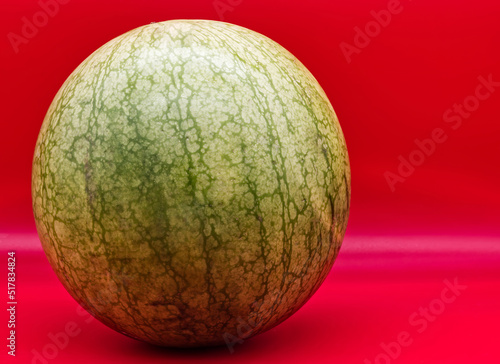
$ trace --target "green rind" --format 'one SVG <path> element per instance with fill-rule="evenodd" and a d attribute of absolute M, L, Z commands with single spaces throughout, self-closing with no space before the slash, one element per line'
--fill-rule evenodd
<path fill-rule="evenodd" d="M 237 336 L 240 322 L 254 323 L 252 335 L 273 327 L 301 307 L 323 282 L 337 255 L 346 229 L 350 194 L 350 170 L 345 142 L 337 118 L 324 92 L 309 71 L 280 45 L 253 31 L 227 23 L 199 20 L 183 20 L 145 25 L 112 40 L 88 57 L 70 76 L 56 96 L 44 120 L 35 151 L 32 186 L 34 214 L 41 241 L 50 262 L 66 289 L 99 320 L 120 332 L 145 341 L 165 346 L 196 346 L 221 344 L 226 333 Z"/>

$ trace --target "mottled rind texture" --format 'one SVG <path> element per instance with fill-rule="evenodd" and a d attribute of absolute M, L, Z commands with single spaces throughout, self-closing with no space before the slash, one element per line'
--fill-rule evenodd
<path fill-rule="evenodd" d="M 223 344 L 227 338 L 242 338 L 243 322 L 253 329 L 244 338 L 267 330 L 289 317 L 311 297 L 326 277 L 338 253 L 346 229 L 350 195 L 350 172 L 346 146 L 337 118 L 326 95 L 309 71 L 289 52 L 265 36 L 232 24 L 200 20 L 177 20 L 143 26 L 114 39 L 93 53 L 73 72 L 57 94 L 45 117 L 34 154 L 32 188 L 34 214 L 43 248 L 58 277 L 73 297 L 98 319 L 115 330 L 141 340 L 165 346 L 197 346 Z"/>

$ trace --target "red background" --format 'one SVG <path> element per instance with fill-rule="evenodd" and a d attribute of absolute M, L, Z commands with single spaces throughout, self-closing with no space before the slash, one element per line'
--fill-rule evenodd
<path fill-rule="evenodd" d="M 253 29 L 272 38 L 296 55 L 313 73 L 327 93 L 337 113 L 348 144 L 352 171 L 351 217 L 344 246 L 332 273 L 315 297 L 300 312 L 276 329 L 241 346 L 237 360 L 274 361 L 289 357 L 309 362 L 362 362 L 366 358 L 372 361 L 380 350 L 379 343 L 394 340 L 410 314 L 440 294 L 444 279 L 458 277 L 468 282 L 470 296 L 443 313 L 443 318 L 393 361 L 403 363 L 425 362 L 455 363 L 480 357 L 482 363 L 498 363 L 500 356 L 496 341 L 500 319 L 498 306 L 500 247 L 499 237 L 500 205 L 499 137 L 500 133 L 500 88 L 496 89 L 455 131 L 443 119 L 443 113 L 475 92 L 480 75 L 500 82 L 500 4 L 494 0 L 457 1 L 401 0 L 401 11 L 348 62 L 339 45 L 344 42 L 354 45 L 355 27 L 364 28 L 373 18 L 372 11 L 379 12 L 389 7 L 386 0 L 331 1 L 199 0 L 194 1 L 66 0 L 26 44 L 19 44 L 17 53 L 8 38 L 11 33 L 22 35 L 23 16 L 30 20 L 43 9 L 37 0 L 2 0 L 0 18 L 4 117 L 0 129 L 0 238 L 3 250 L 17 249 L 20 262 L 18 268 L 23 309 L 20 314 L 18 353 L 27 364 L 32 357 L 31 348 L 42 348 L 50 331 L 56 332 L 75 316 L 75 304 L 58 282 L 40 251 L 32 217 L 30 190 L 31 161 L 38 132 L 49 103 L 70 72 L 94 50 L 120 34 L 144 24 L 178 18 L 201 18 L 227 21 Z M 61 354 L 49 362 L 98 362 L 124 362 L 123 353 L 135 360 L 225 361 L 233 359 L 226 349 L 192 352 L 166 351 L 136 344 L 93 321 Z M 448 137 L 421 165 L 392 191 L 383 173 L 397 172 L 400 156 L 406 158 L 417 148 L 413 140 L 429 138 L 434 128 L 442 128 Z M 216 7 L 226 5 L 222 19 Z"/>

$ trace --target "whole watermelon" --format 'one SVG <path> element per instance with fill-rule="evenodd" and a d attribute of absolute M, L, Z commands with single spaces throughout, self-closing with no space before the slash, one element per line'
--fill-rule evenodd
<path fill-rule="evenodd" d="M 350 167 L 343 133 L 328 98 L 314 77 L 293 55 L 269 38 L 240 26 L 208 20 L 176 20 L 142 26 L 112 40 L 90 55 L 68 78 L 55 97 L 45 117 L 35 149 L 32 178 L 33 209 L 40 239 L 49 261 L 64 286 L 79 303 L 104 324 L 128 336 L 158 345 L 184 347 L 240 342 L 245 338 L 266 331 L 292 315 L 311 297 L 325 279 L 339 251 L 347 223 L 350 195 Z"/>

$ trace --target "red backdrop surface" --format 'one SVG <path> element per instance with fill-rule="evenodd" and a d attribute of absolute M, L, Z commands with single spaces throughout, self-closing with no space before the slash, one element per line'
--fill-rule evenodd
<path fill-rule="evenodd" d="M 66 322 L 76 321 L 84 332 L 48 362 L 101 362 L 152 361 L 230 361 L 227 349 L 190 352 L 166 351 L 136 344 L 97 323 L 88 324 L 75 311 L 75 304 L 59 283 L 40 250 L 32 217 L 30 189 L 31 162 L 38 131 L 52 98 L 73 69 L 98 47 L 128 30 L 155 21 L 184 18 L 203 18 L 233 22 L 267 35 L 295 54 L 312 72 L 326 91 L 337 113 L 347 141 L 352 169 L 351 213 L 345 244 L 331 275 L 315 297 L 302 310 L 278 328 L 244 344 L 237 354 L 239 360 L 274 362 L 291 358 L 306 362 L 373 362 L 383 350 L 381 343 L 393 341 L 408 325 L 408 316 L 439 297 L 445 280 L 458 277 L 468 283 L 467 297 L 443 313 L 443 319 L 422 334 L 415 334 L 413 344 L 389 361 L 404 363 L 429 362 L 448 363 L 476 359 L 483 363 L 499 363 L 500 353 L 492 338 L 497 337 L 500 320 L 498 305 L 500 248 L 500 172 L 498 159 L 500 152 L 500 3 L 492 0 L 404 0 L 312 1 L 216 0 L 175 1 L 133 0 L 2 0 L 0 22 L 4 114 L 0 129 L 0 236 L 2 251 L 18 249 L 20 297 L 18 356 L 22 363 L 37 362 L 33 350 L 41 351 L 50 341 L 48 333 L 62 331 Z M 2 343 L 1 359 L 10 360 Z"/>

